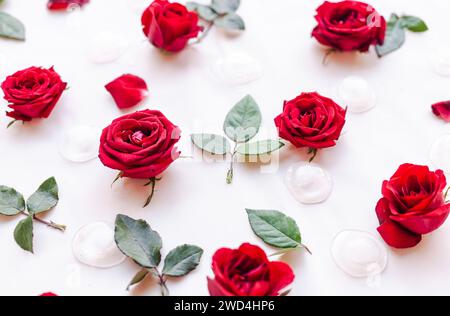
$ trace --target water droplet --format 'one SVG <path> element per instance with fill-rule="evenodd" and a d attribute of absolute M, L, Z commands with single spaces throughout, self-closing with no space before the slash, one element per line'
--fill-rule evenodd
<path fill-rule="evenodd" d="M 101 131 L 99 128 L 90 126 L 76 126 L 78 127 L 71 128 L 65 131 L 62 136 L 59 146 L 59 150 L 62 157 L 72 162 L 76 162 L 80 163 L 89 161 L 95 159 L 98 155 L 98 150 Z"/>
<path fill-rule="evenodd" d="M 226 83 L 226 84 L 237 85 L 249 83 L 260 79 L 264 73 L 260 63 L 253 58 L 243 53 L 232 53 L 218 60 L 212 65 L 211 70 L 214 77 L 220 81 Z"/>
<path fill-rule="evenodd" d="M 430 158 L 432 162 L 437 168 L 442 169 L 445 173 L 450 173 L 450 134 L 446 134 L 438 138 L 433 145 L 430 154 Z"/>
<path fill-rule="evenodd" d="M 344 79 L 340 84 L 338 88 L 338 96 L 341 102 L 343 107 L 347 107 L 350 112 L 356 113 L 360 113 L 368 111 L 375 107 L 376 103 L 376 97 L 375 93 L 371 88 L 369 84 L 365 79 L 356 76 L 352 76 Z"/>
<path fill-rule="evenodd" d="M 442 76 L 449 77 L 450 75 L 450 46 L 446 46 L 448 47 L 441 47 L 435 50 L 435 51 L 432 57 L 433 66 L 436 73 Z"/>
<path fill-rule="evenodd" d="M 373 235 L 366 232 L 353 230 L 345 230 L 338 234 L 333 241 L 331 248 L 332 257 L 339 268 L 351 276 L 359 278 L 368 277 L 381 274 L 386 269 L 388 257 L 385 246 L 375 237 Z"/>
<path fill-rule="evenodd" d="M 300 202 L 304 204 L 316 204 L 325 201 L 330 195 L 332 191 L 332 180 L 329 174 L 317 164 L 301 162 L 293 165 L 288 169 L 285 180 L 286 185 L 293 196 Z"/>
<path fill-rule="evenodd" d="M 112 62 L 116 60 L 123 55 L 128 48 L 129 44 L 125 37 L 120 34 L 113 33 L 107 32 L 101 32 L 91 36 L 89 40 L 88 49 L 88 55 L 90 60 L 95 63 L 108 63 Z"/>
<path fill-rule="evenodd" d="M 104 222 L 94 222 L 84 226 L 78 231 L 73 240 L 72 245 L 73 254 L 81 263 L 98 268 L 110 268 L 121 264 L 126 258 L 119 250 L 114 240 L 114 230 L 110 225 Z"/>

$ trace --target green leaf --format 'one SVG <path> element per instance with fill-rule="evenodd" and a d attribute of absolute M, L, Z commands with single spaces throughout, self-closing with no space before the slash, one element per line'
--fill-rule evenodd
<path fill-rule="evenodd" d="M 127 291 L 133 286 L 140 283 L 141 282 L 145 279 L 150 272 L 146 269 L 143 269 L 137 273 L 130 282 L 127 287 Z"/>
<path fill-rule="evenodd" d="M 0 12 L 0 37 L 2 37 L 19 40 L 25 40 L 25 28 L 21 21 L 20 21 L 16 18 L 6 13 L 2 12 Z"/>
<path fill-rule="evenodd" d="M 401 19 L 402 26 L 413 32 L 424 32 L 428 30 L 428 27 L 425 22 L 421 19 L 417 17 L 413 16 L 402 16 Z"/>
<path fill-rule="evenodd" d="M 262 140 L 264 141 L 260 141 L 252 143 L 248 143 L 242 144 L 237 147 L 237 152 L 242 155 L 259 155 L 268 154 L 280 149 L 281 148 L 285 145 L 283 142 L 276 140 Z"/>
<path fill-rule="evenodd" d="M 59 200 L 58 193 L 58 186 L 55 178 L 51 177 L 41 184 L 37 191 L 33 195 L 28 198 L 27 203 L 27 209 L 31 215 L 37 214 L 48 211 L 56 206 Z"/>
<path fill-rule="evenodd" d="M 253 210 L 247 209 L 247 212 L 251 227 L 255 234 L 263 240 L 267 244 L 281 249 L 296 248 L 301 246 L 301 235 L 298 227 L 295 221 L 291 218 L 278 211 L 264 210 Z"/>
<path fill-rule="evenodd" d="M 162 273 L 167 276 L 178 277 L 183 276 L 194 270 L 198 265 L 203 254 L 203 250 L 197 246 L 189 245 L 183 245 L 176 248 L 169 253 L 166 257 L 164 263 L 164 267 Z"/>
<path fill-rule="evenodd" d="M 388 24 L 387 29 L 385 41 L 383 45 L 377 45 L 376 50 L 378 57 L 382 57 L 397 50 L 402 47 L 405 41 L 405 32 L 402 26 L 401 20 L 397 17 L 399 16 L 393 14 Z"/>
<path fill-rule="evenodd" d="M 9 187 L 4 186 L 0 186 L 0 215 L 12 216 L 16 215 L 25 210 L 25 204 L 24 197 L 14 189 Z"/>
<path fill-rule="evenodd" d="M 219 135 L 211 134 L 194 134 L 190 136 L 194 145 L 203 150 L 209 153 L 217 155 L 223 155 L 227 153 L 231 150 L 228 140 L 223 137 Z"/>
<path fill-rule="evenodd" d="M 195 2 L 187 2 L 186 4 L 186 8 L 190 11 L 196 11 L 197 9 L 200 5 L 199 3 Z"/>
<path fill-rule="evenodd" d="M 255 100 L 249 95 L 245 97 L 234 106 L 228 114 L 224 123 L 224 131 L 229 138 L 236 142 L 246 142 L 253 138 L 258 133 L 262 119 L 260 110 Z"/>
<path fill-rule="evenodd" d="M 217 13 L 222 14 L 231 13 L 237 11 L 240 6 L 240 0 L 212 0 L 212 7 Z"/>
<path fill-rule="evenodd" d="M 210 7 L 205 5 L 198 5 L 198 6 L 196 9 L 197 12 L 200 17 L 206 21 L 211 22 L 215 20 L 218 16 L 216 12 Z"/>
<path fill-rule="evenodd" d="M 162 241 L 158 233 L 152 230 L 148 223 L 142 220 L 136 220 L 124 215 L 119 215 L 116 217 L 115 228 L 115 240 L 118 247 L 126 256 L 134 260 L 136 263 L 145 268 L 154 268 L 158 266 L 161 260 L 161 256 L 160 251 L 162 247 Z"/>
<path fill-rule="evenodd" d="M 24 250 L 33 253 L 33 217 L 30 215 L 25 219 L 19 222 L 14 231 L 14 238 L 17 244 Z"/>
<path fill-rule="evenodd" d="M 238 15 L 234 13 L 230 13 L 228 14 L 220 17 L 213 21 L 215 26 L 228 30 L 236 30 L 241 31 L 245 30 L 245 23 L 243 19 Z"/>

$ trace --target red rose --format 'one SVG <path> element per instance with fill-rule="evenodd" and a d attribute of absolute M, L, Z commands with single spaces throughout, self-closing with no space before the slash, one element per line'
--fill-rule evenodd
<path fill-rule="evenodd" d="M 35 118 L 47 118 L 51 113 L 66 87 L 67 83 L 63 82 L 58 74 L 54 71 L 53 67 L 49 69 L 34 67 L 29 68 L 18 72 L 10 76 L 8 76 L 1 86 L 5 94 L 4 99 L 9 102 L 8 107 L 12 109 L 12 112 L 7 112 L 7 116 L 11 117 L 17 120 L 29 121 Z"/>
<path fill-rule="evenodd" d="M 155 0 L 144 12 L 141 19 L 144 33 L 155 47 L 160 48 L 166 51 L 175 53 L 184 49 L 187 45 L 189 40 L 197 37 L 202 28 L 198 25 L 199 19 L 196 12 L 188 11 L 186 7 L 178 3 L 171 3 L 166 0 Z"/>
<path fill-rule="evenodd" d="M 358 50 L 366 53 L 371 45 L 383 45 L 386 32 L 386 20 L 374 8 L 367 4 L 356 1 L 343 1 L 338 3 L 324 2 L 317 10 L 316 20 L 318 24 L 311 34 L 322 44 L 341 51 L 349 51 Z"/>
<path fill-rule="evenodd" d="M 324 97 L 316 93 L 304 93 L 293 100 L 289 101 L 285 101 L 284 106 L 283 113 L 275 118 L 275 123 L 279 131 L 279 136 L 288 141 L 298 148 L 304 147 L 308 147 L 312 149 L 317 149 L 335 146 L 338 139 L 345 124 L 346 111 L 332 100 Z"/>
<path fill-rule="evenodd" d="M 180 153 L 175 146 L 180 138 L 180 132 L 179 128 L 170 122 L 161 112 L 152 110 L 144 110 L 120 117 L 112 122 L 111 125 L 105 128 L 102 133 L 100 142 L 99 157 L 102 163 L 109 168 L 121 171 L 121 177 L 125 177 L 141 179 L 152 179 L 159 175 L 168 168 L 171 163 L 178 158 Z"/>
<path fill-rule="evenodd" d="M 47 6 L 49 10 L 57 11 L 70 9 L 72 7 L 78 6 L 80 7 L 90 2 L 88 1 L 90 0 L 49 0 Z"/>
<path fill-rule="evenodd" d="M 279 296 L 281 291 L 291 284 L 294 280 L 295 276 L 291 268 L 286 263 L 280 262 L 270 262 L 262 249 L 256 246 L 247 243 L 242 245 L 236 250 L 225 248 L 218 250 L 213 257 L 212 268 L 215 275 L 215 279 L 208 278 L 208 287 L 211 296 Z"/>
<path fill-rule="evenodd" d="M 135 106 L 141 102 L 148 94 L 148 90 L 147 85 L 144 80 L 136 76 L 130 74 L 126 74 L 116 79 L 104 87 L 110 92 L 116 103 L 118 107 L 122 109 L 131 107 Z"/>
<path fill-rule="evenodd" d="M 433 232 L 437 229 L 444 223 L 448 216 L 450 211 L 450 203 L 446 204 L 444 191 L 446 186 L 446 179 L 442 169 L 432 173 L 428 167 L 409 164 L 403 164 L 397 171 L 389 181 L 384 181 L 382 189 L 383 198 L 378 203 L 376 210 L 377 215 L 381 226 L 377 229 L 388 245 L 395 248 L 410 248 L 416 246 L 421 240 L 423 235 Z"/>
<path fill-rule="evenodd" d="M 447 122 L 450 122 L 450 101 L 445 101 L 447 102 L 442 102 L 432 105 L 432 109 L 434 114 L 442 119 Z"/>

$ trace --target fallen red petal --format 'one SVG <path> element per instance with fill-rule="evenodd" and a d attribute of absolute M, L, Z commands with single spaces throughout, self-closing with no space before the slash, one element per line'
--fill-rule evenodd
<path fill-rule="evenodd" d="M 105 86 L 108 92 L 110 92 L 116 103 L 119 108 L 122 109 L 129 108 L 137 105 L 148 96 L 148 90 L 146 82 L 141 78 L 134 75 L 129 74 L 125 74 Z"/>
<path fill-rule="evenodd" d="M 434 114 L 442 119 L 447 122 L 450 122 L 450 101 L 447 101 L 438 103 L 432 105 L 432 109 Z"/>

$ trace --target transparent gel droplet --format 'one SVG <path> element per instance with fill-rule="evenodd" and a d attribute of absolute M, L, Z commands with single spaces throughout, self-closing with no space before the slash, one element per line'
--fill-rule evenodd
<path fill-rule="evenodd" d="M 338 88 L 338 95 L 342 103 L 340 106 L 347 107 L 350 112 L 356 113 L 360 113 L 368 111 L 375 107 L 376 103 L 376 97 L 375 93 L 371 88 L 369 84 L 365 79 L 356 76 L 352 76 L 344 79 L 340 84 Z"/>
<path fill-rule="evenodd" d="M 300 202 L 304 204 L 316 204 L 325 201 L 330 195 L 332 191 L 332 180 L 328 173 L 317 164 L 301 162 L 293 165 L 288 169 L 285 180 L 286 185 L 293 196 Z"/>
<path fill-rule="evenodd" d="M 103 32 L 92 35 L 89 41 L 88 51 L 88 55 L 90 60 L 95 63 L 108 63 L 112 62 L 116 60 L 124 54 L 129 44 L 125 38 L 119 34 L 116 34 L 108 32 Z"/>
<path fill-rule="evenodd" d="M 218 80 L 227 84 L 236 85 L 249 83 L 260 79 L 263 75 L 263 70 L 259 62 L 247 55 L 242 53 L 232 53 L 218 60 L 212 65 L 211 70 L 214 77 Z"/>
<path fill-rule="evenodd" d="M 442 169 L 445 173 L 450 173 L 450 134 L 446 134 L 438 138 L 433 145 L 431 149 L 430 158 L 432 162 L 437 168 Z"/>
<path fill-rule="evenodd" d="M 339 268 L 351 276 L 359 278 L 368 277 L 381 274 L 386 269 L 388 257 L 385 246 L 375 237 L 367 232 L 352 230 L 347 230 L 339 233 L 333 241 L 331 248 L 332 257 Z"/>
<path fill-rule="evenodd" d="M 59 150 L 62 157 L 72 162 L 76 162 L 80 163 L 89 161 L 95 159 L 98 155 L 98 150 L 101 132 L 101 129 L 91 126 L 77 126 L 64 131 L 59 146 Z"/>
<path fill-rule="evenodd" d="M 104 222 L 94 222 L 84 226 L 78 231 L 73 240 L 72 245 L 73 254 L 81 263 L 98 268 L 110 268 L 121 264 L 126 258 L 119 250 L 114 240 L 114 230 L 110 225 Z"/>
<path fill-rule="evenodd" d="M 435 51 L 432 58 L 433 66 L 436 73 L 442 76 L 449 77 L 450 77 L 450 46 L 446 47 L 441 47 L 435 50 Z"/>

